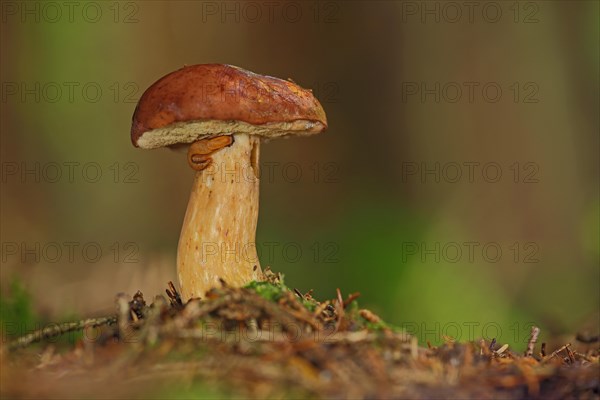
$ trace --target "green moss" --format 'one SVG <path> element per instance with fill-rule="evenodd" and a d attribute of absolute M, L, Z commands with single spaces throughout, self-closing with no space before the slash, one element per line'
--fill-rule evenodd
<path fill-rule="evenodd" d="M 257 294 L 262 297 L 270 301 L 277 302 L 284 294 L 290 290 L 282 283 L 261 282 L 253 281 L 244 287 L 253 291 Z"/>
<path fill-rule="evenodd" d="M 36 319 L 33 310 L 31 296 L 21 282 L 18 279 L 14 278 L 10 281 L 9 290 L 0 292 L 0 324 L 3 337 L 12 338 L 20 336 L 35 328 Z"/>
<path fill-rule="evenodd" d="M 284 296 L 284 293 L 292 291 L 283 282 L 283 281 L 276 283 L 264 281 L 259 282 L 253 281 L 245 286 L 245 288 L 252 290 L 260 296 L 270 301 L 277 302 Z M 300 301 L 307 310 L 314 312 L 318 304 L 316 300 L 300 299 Z"/>
<path fill-rule="evenodd" d="M 302 299 L 302 301 L 301 301 L 304 307 L 310 311 L 313 312 L 315 311 L 317 306 L 317 302 L 314 300 L 310 300 Z"/>
<path fill-rule="evenodd" d="M 389 325 L 385 322 L 381 321 L 374 323 L 369 321 L 365 321 L 365 326 L 366 326 L 368 330 L 377 331 L 382 331 L 385 329 L 391 329 Z"/>

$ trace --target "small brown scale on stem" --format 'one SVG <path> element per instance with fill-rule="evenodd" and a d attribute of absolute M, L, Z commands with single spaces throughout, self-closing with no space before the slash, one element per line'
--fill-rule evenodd
<path fill-rule="evenodd" d="M 199 140 L 190 145 L 187 158 L 189 166 L 196 171 L 202 171 L 211 164 L 212 160 L 211 155 L 222 148 L 230 146 L 233 144 L 233 136 L 219 136 L 217 137 Z"/>

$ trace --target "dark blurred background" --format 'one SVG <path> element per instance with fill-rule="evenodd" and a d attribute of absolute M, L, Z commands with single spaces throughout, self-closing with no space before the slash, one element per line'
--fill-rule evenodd
<path fill-rule="evenodd" d="M 168 280 L 176 281 L 175 260 L 177 242 L 193 176 L 183 155 L 166 149 L 146 151 L 132 147 L 129 136 L 131 116 L 141 94 L 156 79 L 188 63 L 229 63 L 263 74 L 288 78 L 314 91 L 328 114 L 329 130 L 321 136 L 273 141 L 262 146 L 263 170 L 258 237 L 262 265 L 284 273 L 287 285 L 327 298 L 359 291 L 361 304 L 425 340 L 439 344 L 445 334 L 463 340 L 497 337 L 500 343 L 526 343 L 531 322 L 540 325 L 546 338 L 597 326 L 599 303 L 599 90 L 599 5 L 592 1 L 485 2 L 301 1 L 277 2 L 207 1 L 40 2 L 2 1 L 1 222 L 2 262 L 0 271 L 2 296 L 8 298 L 19 284 L 30 294 L 35 313 L 48 320 L 112 312 L 114 293 L 141 290 L 149 297 L 163 292 Z"/>

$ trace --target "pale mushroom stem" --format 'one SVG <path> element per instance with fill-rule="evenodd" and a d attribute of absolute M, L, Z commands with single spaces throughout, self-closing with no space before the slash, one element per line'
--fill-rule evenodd
<path fill-rule="evenodd" d="M 234 134 L 232 144 L 229 137 L 219 137 L 196 142 L 190 149 L 188 159 L 193 168 L 197 170 L 183 224 L 179 241 L 177 257 L 178 275 L 183 298 L 205 297 L 205 292 L 214 287 L 220 287 L 222 279 L 228 286 L 239 287 L 260 278 L 262 274 L 259 263 L 255 241 L 258 214 L 259 196 L 258 160 L 260 143 L 259 138 L 245 134 Z M 199 150 L 194 154 L 194 148 Z"/>

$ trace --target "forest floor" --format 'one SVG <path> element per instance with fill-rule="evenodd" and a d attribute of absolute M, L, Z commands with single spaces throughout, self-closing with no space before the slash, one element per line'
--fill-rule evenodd
<path fill-rule="evenodd" d="M 540 398 L 547 399 L 578 398 L 600 399 L 600 363 L 598 338 L 587 338 L 593 344 L 584 351 L 569 343 L 557 349 L 546 349 L 545 343 L 538 343 L 539 329 L 533 326 L 527 347 L 514 352 L 505 345 L 484 341 L 459 343 L 448 337 L 443 345 L 420 347 L 415 338 L 387 324 L 371 311 L 359 307 L 355 294 L 320 302 L 310 295 L 286 287 L 278 275 L 270 273 L 266 282 L 254 282 L 246 287 L 213 289 L 204 299 L 194 299 L 184 304 L 172 283 L 164 296 L 157 296 L 148 303 L 139 291 L 132 299 L 120 294 L 116 299 L 117 312 L 111 316 L 46 327 L 2 346 L 0 353 L 0 393 L 2 398 L 232 398 L 396 398 L 419 399 L 443 398 L 504 399 Z M 56 342 L 56 337 L 80 330 L 80 336 L 72 343 Z"/>

